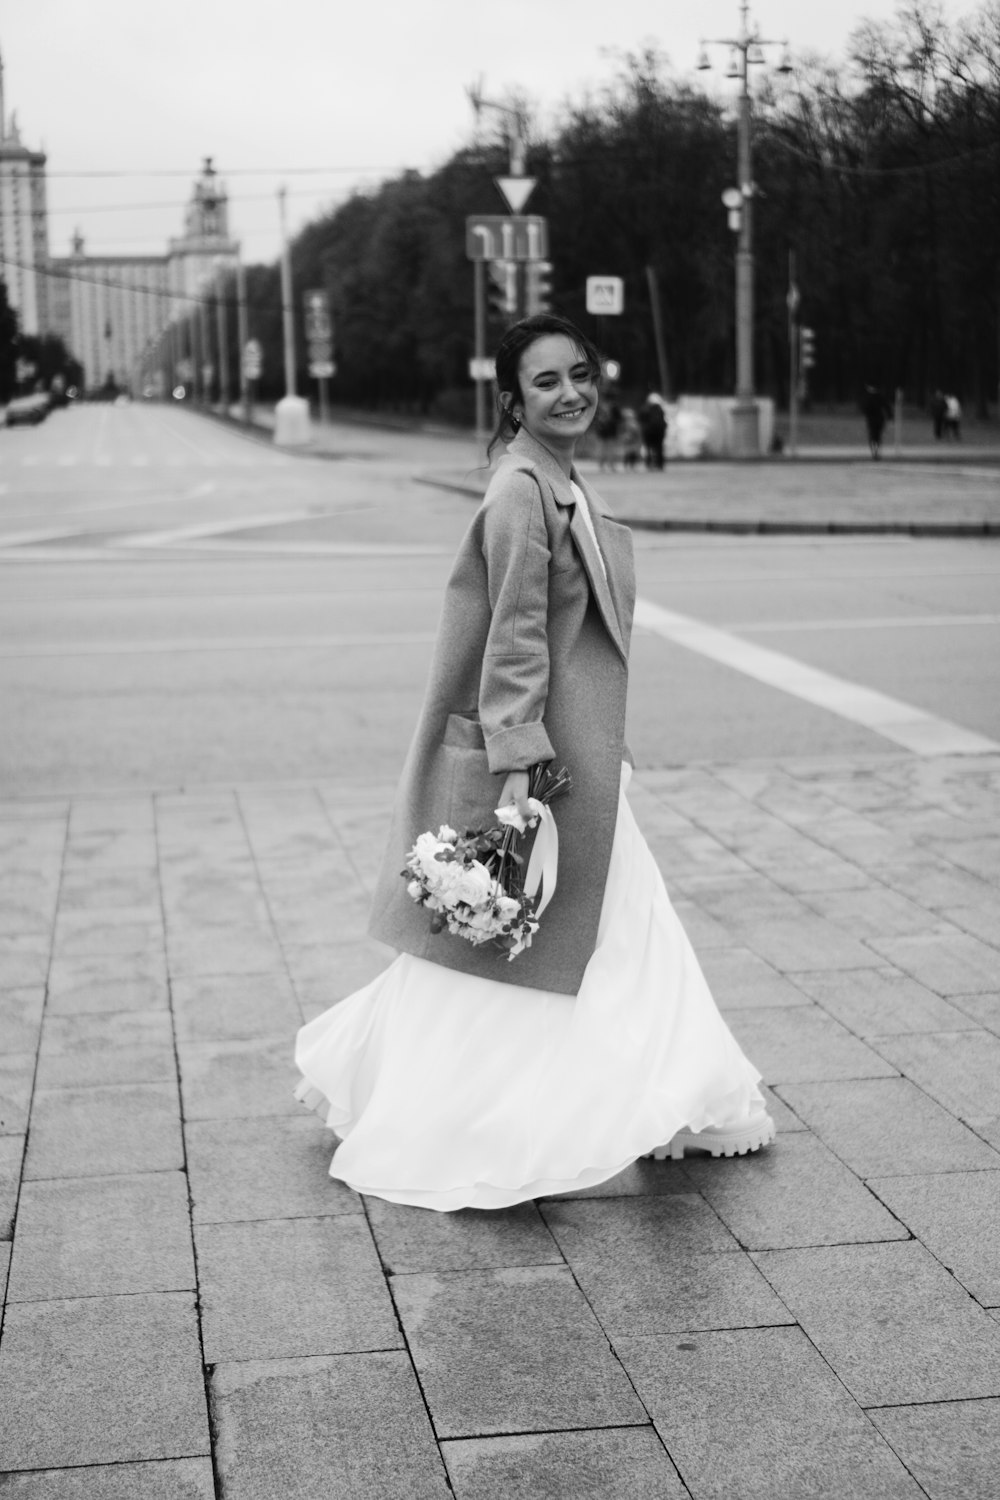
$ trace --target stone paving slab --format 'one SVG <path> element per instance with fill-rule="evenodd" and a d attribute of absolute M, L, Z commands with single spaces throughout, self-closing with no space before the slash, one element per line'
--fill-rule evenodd
<path fill-rule="evenodd" d="M 744 1248 L 756 1250 L 907 1238 L 907 1232 L 848 1168 L 809 1131 L 782 1135 L 772 1150 L 744 1159 L 714 1160 L 697 1156 L 686 1164 L 689 1178 Z"/>
<path fill-rule="evenodd" d="M 41 1027 L 44 992 L 43 986 L 28 986 L 20 989 L 0 990 L 0 1033 L 4 1040 L 4 1050 L 12 1052 L 32 1052 L 37 1048 Z"/>
<path fill-rule="evenodd" d="M 658 1437 L 650 1427 L 579 1432 L 547 1433 L 446 1441 L 441 1446 L 456 1500 L 603 1500 L 683 1500 L 688 1494 Z"/>
<path fill-rule="evenodd" d="M 817 1497 L 838 1500 L 922 1500 L 923 1492 L 798 1327 L 719 1331 L 672 1338 L 632 1338 L 615 1341 L 617 1351 L 691 1495 L 700 1500 L 767 1500 Z"/>
<path fill-rule="evenodd" d="M 365 1198 L 365 1209 L 386 1275 L 433 1271 L 455 1271 L 553 1263 L 562 1264 L 562 1257 L 534 1202 L 492 1212 L 464 1210 L 444 1214 L 388 1202 L 375 1197 Z"/>
<path fill-rule="evenodd" d="M 171 1082 L 37 1091 L 33 1103 L 25 1175 L 26 1179 L 53 1178 L 172 1170 L 183 1167 L 183 1148 L 176 1083 Z"/>
<path fill-rule="evenodd" d="M 221 1363 L 213 1370 L 211 1392 L 213 1424 L 218 1434 L 216 1460 L 224 1494 L 238 1500 L 271 1500 L 315 1497 L 334 1500 L 448 1500 L 450 1488 L 413 1369 L 404 1352 L 262 1362 Z"/>
<path fill-rule="evenodd" d="M 0 1241 L 10 1240 L 12 1233 L 26 1140 L 24 1135 L 0 1135 Z"/>
<path fill-rule="evenodd" d="M 973 1029 L 977 1023 L 967 1013 L 897 969 L 886 968 L 794 974 L 794 984 L 806 995 L 857 1036 L 866 1039 L 886 1034 Z"/>
<path fill-rule="evenodd" d="M 996 1124 L 1000 1117 L 1000 1037 L 989 1031 L 964 1029 L 959 1031 L 883 1037 L 872 1040 L 880 1053 L 914 1081 L 951 1113 L 974 1126 Z"/>
<path fill-rule="evenodd" d="M 41 1470 L 17 1474 L 0 1474 L 0 1487 L 6 1500 L 215 1500 L 216 1493 L 211 1459 L 206 1457 L 143 1463 L 130 1463 Z"/>
<path fill-rule="evenodd" d="M 335 1139 L 318 1118 L 301 1113 L 292 1116 L 190 1121 L 184 1125 L 193 1220 L 198 1223 L 270 1220 L 363 1213 L 362 1199 L 348 1187 L 328 1174 Z"/>
<path fill-rule="evenodd" d="M 941 995 L 995 990 L 997 983 L 997 949 L 968 934 L 956 933 L 932 933 L 916 936 L 869 939 L 871 946 L 896 966 Z"/>
<path fill-rule="evenodd" d="M 741 1009 L 729 1012 L 727 1020 L 743 1050 L 754 1062 L 768 1084 L 775 1086 L 824 1080 L 895 1076 L 897 1070 L 889 1061 L 855 1036 L 816 1004 L 806 1004 L 798 1007 L 766 1009 Z"/>
<path fill-rule="evenodd" d="M 934 1404 L 871 1409 L 868 1415 L 931 1500 L 995 1500 L 1000 1469 L 1000 1400 L 968 1400 Z"/>
<path fill-rule="evenodd" d="M 1000 1330 L 920 1243 L 908 1241 L 900 1243 L 756 1252 L 752 1257 L 796 1320 L 860 1405 L 876 1406 L 1000 1396 Z"/>
<path fill-rule="evenodd" d="M 7 1308 L 0 1354 L 0 1450 L 7 1471 L 205 1455 L 211 1452 L 194 1299 L 190 1293 L 165 1294 L 12 1304 Z"/>
<path fill-rule="evenodd" d="M 158 946 L 156 953 L 132 955 L 105 955 L 54 960 L 48 978 L 47 1015 L 76 1014 L 88 1012 L 163 1009 L 168 1008 L 167 973 L 165 956 Z"/>
<path fill-rule="evenodd" d="M 115 1013 L 100 1012 L 66 1016 L 49 1015 L 43 1028 L 35 1086 L 39 1090 L 136 1083 L 174 1082 L 176 1075 L 173 1033 L 170 1015 L 164 1011 Z"/>
<path fill-rule="evenodd" d="M 191 1243 L 186 1181 L 182 1171 L 138 1175 L 24 1182 L 19 1205 L 17 1235 L 8 1291 L 10 1302 L 108 1296 L 118 1294 L 195 1289 L 196 1279 Z"/>
<path fill-rule="evenodd" d="M 741 945 L 719 949 L 710 949 L 700 955 L 699 961 L 717 1004 L 724 1011 L 748 1008 L 798 1006 L 808 1003 L 811 997 L 803 993 L 802 989 L 749 949 Z"/>
<path fill-rule="evenodd" d="M 480 1436 L 523 1431 L 615 1427 L 644 1424 L 647 1417 L 591 1309 L 565 1266 L 540 1267 L 393 1277 L 392 1291 L 438 1438 Z"/>
<path fill-rule="evenodd" d="M 987 1171 L 873 1179 L 868 1185 L 920 1242 L 930 1250 L 983 1307 L 1000 1307 L 1000 1156 L 996 1171 Z"/>
<path fill-rule="evenodd" d="M 287 972 L 282 968 L 276 972 L 262 974 L 216 975 L 194 978 L 176 978 L 172 984 L 172 1004 L 178 1041 L 182 1043 L 255 1039 L 266 1036 L 289 1036 L 301 1025 L 301 1013 Z"/>
<path fill-rule="evenodd" d="M 202 1306 L 202 1326 L 206 1361 L 275 1359 L 397 1348 L 402 1344 L 392 1305 L 367 1225 L 361 1215 L 228 1224 L 200 1224 L 195 1231 Z"/>
<path fill-rule="evenodd" d="M 36 1053 L 30 1052 L 0 1054 L 0 1135 L 23 1135 L 27 1129 L 31 1095 L 36 1064 Z"/>
<path fill-rule="evenodd" d="M 862 1179 L 902 1174 L 921 1175 L 933 1172 L 988 1170 L 1000 1166 L 1000 1155 L 909 1079 L 897 1077 L 782 1085 L 779 1093 L 810 1129 Z"/>
<path fill-rule="evenodd" d="M 791 1321 L 785 1308 L 723 1225 L 697 1196 L 630 1199 L 625 1203 L 608 1200 L 554 1200 L 542 1206 L 545 1220 L 604 1329 L 614 1339 L 629 1334 L 781 1323 Z"/>
<path fill-rule="evenodd" d="M 970 1018 L 973 1022 L 1000 1037 L 1000 990 L 989 993 L 959 994 L 952 997 L 953 1006 Z M 944 1029 L 959 1029 L 953 1026 Z"/>
<path fill-rule="evenodd" d="M 272 1038 L 178 1045 L 182 1094 L 185 1120 L 214 1119 L 235 1119 L 301 1113 L 302 1107 L 293 1096 L 298 1078 L 293 1064 L 291 1042 L 288 1034 Z"/>

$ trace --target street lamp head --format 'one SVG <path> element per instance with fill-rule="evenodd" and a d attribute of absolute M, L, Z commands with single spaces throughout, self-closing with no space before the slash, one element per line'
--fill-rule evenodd
<path fill-rule="evenodd" d="M 725 77 L 732 79 L 741 77 L 738 58 L 738 49 L 734 47 L 731 49 L 729 62 Z"/>
<path fill-rule="evenodd" d="M 783 50 L 776 71 L 783 74 L 788 74 L 794 71 L 789 48 L 786 41 L 783 45 Z"/>
<path fill-rule="evenodd" d="M 483 101 L 483 80 L 482 75 L 472 83 L 466 87 L 466 92 L 476 116 L 478 118 L 481 112 Z"/>
<path fill-rule="evenodd" d="M 747 56 L 748 65 L 763 65 L 765 62 L 765 56 L 762 48 L 758 43 L 754 43 L 749 46 Z"/>
<path fill-rule="evenodd" d="M 710 69 L 711 63 L 705 43 L 702 40 L 695 68 L 699 71 L 705 71 Z"/>

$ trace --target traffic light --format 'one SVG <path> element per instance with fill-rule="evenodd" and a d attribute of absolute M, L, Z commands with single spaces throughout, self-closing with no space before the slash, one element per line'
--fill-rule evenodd
<path fill-rule="evenodd" d="M 517 262 L 509 260 L 488 261 L 487 303 L 489 315 L 506 324 L 517 316 L 518 296 Z"/>
<path fill-rule="evenodd" d="M 805 371 L 814 367 L 816 362 L 815 355 L 815 334 L 813 328 L 802 326 L 799 331 L 800 341 L 799 349 L 800 359 L 800 368 Z"/>
<path fill-rule="evenodd" d="M 554 266 L 548 261 L 526 261 L 526 316 L 551 311 L 551 274 Z"/>

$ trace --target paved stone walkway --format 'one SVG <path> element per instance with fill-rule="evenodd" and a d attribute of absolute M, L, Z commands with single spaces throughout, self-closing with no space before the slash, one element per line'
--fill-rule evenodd
<path fill-rule="evenodd" d="M 336 783 L 0 803 L 0 1236 L 0 1280 L 10 1261 L 0 1355 L 0 1491 L 21 1500 L 417 1500 L 531 1497 L 889 1500 L 987 1500 L 995 1495 L 1000 1451 L 1000 756 L 704 766 L 639 774 L 632 800 L 727 1018 L 770 1086 L 780 1134 L 772 1150 L 749 1159 L 635 1165 L 609 1185 L 505 1212 L 442 1215 L 361 1199 L 327 1177 L 331 1137 L 292 1101 L 291 1043 L 296 1026 L 373 975 L 385 955 L 360 935 L 391 789 Z"/>

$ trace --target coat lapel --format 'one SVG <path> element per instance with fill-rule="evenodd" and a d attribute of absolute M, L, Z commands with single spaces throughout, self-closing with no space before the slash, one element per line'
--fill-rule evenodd
<path fill-rule="evenodd" d="M 575 499 L 570 481 L 552 454 L 522 428 L 509 446 L 508 453 L 516 459 L 527 460 L 544 475 L 560 508 L 571 508 L 570 531 L 606 628 L 619 653 L 627 661 L 622 625 L 615 599 L 619 554 L 612 527 L 603 525 L 605 510 L 574 469 L 571 477 L 587 498 L 608 572 L 606 578 L 588 528 Z"/>

